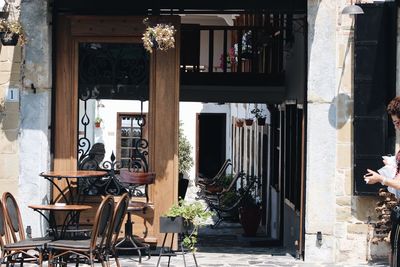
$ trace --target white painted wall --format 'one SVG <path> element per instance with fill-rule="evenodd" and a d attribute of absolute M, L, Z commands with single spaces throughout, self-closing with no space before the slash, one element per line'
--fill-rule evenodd
<path fill-rule="evenodd" d="M 183 124 L 184 133 L 187 137 L 193 148 L 192 152 L 192 156 L 195 162 L 197 161 L 196 152 L 196 130 L 197 114 L 202 113 L 226 113 L 226 129 L 227 137 L 231 135 L 231 123 L 230 108 L 229 104 L 218 105 L 213 103 L 187 102 L 180 102 L 180 106 L 179 119 Z M 229 139 L 227 138 L 226 143 L 226 158 L 229 158 L 231 154 L 231 144 Z M 195 173 L 195 166 L 193 166 L 189 173 L 189 178 L 194 181 Z"/>

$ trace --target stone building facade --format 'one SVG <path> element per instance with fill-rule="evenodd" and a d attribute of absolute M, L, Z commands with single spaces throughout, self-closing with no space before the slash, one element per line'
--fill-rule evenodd
<path fill-rule="evenodd" d="M 341 14 L 341 9 L 351 1 L 308 0 L 307 29 L 308 44 L 307 119 L 306 156 L 305 227 L 305 261 L 334 263 L 357 262 L 386 257 L 388 246 L 383 242 L 377 245 L 372 245 L 373 223 L 376 219 L 375 206 L 377 197 L 353 196 L 353 180 L 362 178 L 353 176 L 352 168 L 353 142 L 353 43 L 354 17 Z M 8 191 L 16 194 L 23 210 L 23 219 L 32 226 L 34 236 L 43 233 L 44 226 L 40 225 L 39 215 L 26 208 L 28 203 L 40 203 L 50 196 L 48 184 L 38 175 L 41 171 L 51 169 L 52 161 L 51 140 L 52 78 L 54 73 L 52 44 L 53 28 L 51 2 L 47 0 L 6 0 L 18 12 L 29 42 L 23 47 L 0 47 L 0 92 L 3 102 L 0 114 L 0 176 L 1 192 Z M 317 232 L 323 233 L 320 245 L 317 241 Z"/>

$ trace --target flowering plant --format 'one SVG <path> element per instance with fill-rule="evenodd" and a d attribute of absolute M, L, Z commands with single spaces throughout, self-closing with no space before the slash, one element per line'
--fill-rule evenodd
<path fill-rule="evenodd" d="M 95 123 L 101 123 L 103 121 L 101 117 L 96 117 L 95 119 Z"/>
<path fill-rule="evenodd" d="M 237 61 L 237 54 L 235 54 L 235 51 L 233 47 L 231 47 L 228 51 L 227 55 L 226 56 L 226 62 L 224 62 L 224 54 L 221 54 L 220 59 L 220 68 L 222 69 L 224 66 L 224 64 L 227 64 L 227 66 L 231 64 L 235 64 Z"/>
<path fill-rule="evenodd" d="M 2 40 L 10 40 L 15 37 L 18 37 L 19 43 L 23 46 L 26 42 L 26 40 L 23 28 L 19 21 L 15 20 L 8 20 L 2 19 L 0 22 L 0 30 L 3 34 Z"/>
<path fill-rule="evenodd" d="M 165 24 L 158 24 L 152 27 L 148 25 L 142 37 L 144 48 L 151 53 L 154 47 L 160 50 L 167 50 L 174 47 L 175 40 L 174 36 L 176 31 L 174 26 Z M 147 20 L 145 20 L 144 23 L 147 24 Z"/>

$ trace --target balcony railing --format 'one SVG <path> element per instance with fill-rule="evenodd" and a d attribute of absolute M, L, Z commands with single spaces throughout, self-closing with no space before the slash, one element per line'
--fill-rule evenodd
<path fill-rule="evenodd" d="M 280 24 L 275 27 L 245 26 L 204 26 L 189 24 L 182 24 L 181 61 L 181 68 L 182 72 L 194 72 L 223 73 L 255 73 L 267 75 L 271 74 L 275 75 L 283 72 L 283 33 L 280 29 Z"/>

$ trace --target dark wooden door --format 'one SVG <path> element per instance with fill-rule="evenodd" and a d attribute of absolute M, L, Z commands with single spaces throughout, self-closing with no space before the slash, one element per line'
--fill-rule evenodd
<path fill-rule="evenodd" d="M 395 96 L 396 60 L 396 50 L 397 8 L 394 2 L 377 5 L 362 5 L 365 14 L 356 17 L 355 30 L 354 95 L 354 191 L 356 195 L 376 194 L 380 184 L 367 186 L 362 178 L 368 168 L 376 170 L 383 166 L 381 156 L 394 152 L 395 133 L 392 124 L 389 120 L 386 111 L 387 103 Z"/>

